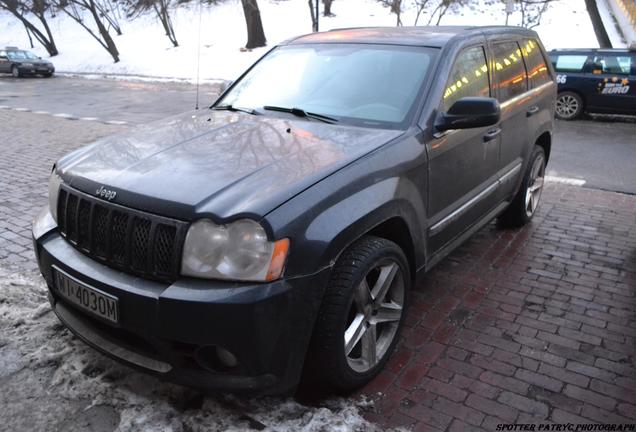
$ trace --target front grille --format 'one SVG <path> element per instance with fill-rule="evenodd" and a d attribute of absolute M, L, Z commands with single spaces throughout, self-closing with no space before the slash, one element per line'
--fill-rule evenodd
<path fill-rule="evenodd" d="M 90 257 L 106 265 L 128 273 L 146 278 L 169 282 L 177 279 L 181 257 L 182 246 L 188 223 L 135 210 L 100 200 L 62 185 L 58 200 L 58 226 L 61 233 L 73 246 Z"/>

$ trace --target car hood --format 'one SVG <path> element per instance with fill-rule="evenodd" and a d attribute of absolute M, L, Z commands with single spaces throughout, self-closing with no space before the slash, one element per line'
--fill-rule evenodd
<path fill-rule="evenodd" d="M 204 110 L 191 112 L 138 127 L 131 133 L 111 136 L 73 153 L 58 162 L 57 168 L 65 183 L 94 196 L 101 187 L 117 192 L 113 202 L 138 209 L 184 219 L 206 215 L 220 220 L 241 215 L 262 216 L 321 179 L 400 135 L 401 131 L 328 124 L 312 121 L 253 115 L 237 112 Z"/>

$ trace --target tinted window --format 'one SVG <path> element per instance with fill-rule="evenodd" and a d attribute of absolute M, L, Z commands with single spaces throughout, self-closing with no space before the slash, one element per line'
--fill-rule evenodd
<path fill-rule="evenodd" d="M 501 103 L 523 93 L 527 90 L 527 80 L 525 67 L 523 62 L 520 48 L 516 42 L 506 42 L 493 45 L 494 65 L 496 81 L 495 85 L 498 90 L 498 98 Z"/>
<path fill-rule="evenodd" d="M 489 97 L 490 93 L 487 65 L 483 47 L 472 47 L 460 53 L 454 65 L 448 81 L 445 91 L 441 110 L 445 112 L 451 107 L 453 103 L 463 97 L 472 96 Z"/>
<path fill-rule="evenodd" d="M 553 56 L 552 62 L 557 72 L 582 72 L 584 66 L 588 57 L 587 55 L 573 54 L 564 55 L 562 54 Z"/>
<path fill-rule="evenodd" d="M 630 56 L 628 55 L 611 54 L 599 53 L 594 56 L 592 70 L 594 73 L 617 74 L 622 74 L 626 75 L 630 74 L 632 60 Z"/>
<path fill-rule="evenodd" d="M 522 40 L 522 51 L 528 73 L 528 77 L 531 87 L 537 87 L 543 84 L 551 81 L 551 77 L 547 67 L 545 59 L 536 41 L 531 39 Z"/>

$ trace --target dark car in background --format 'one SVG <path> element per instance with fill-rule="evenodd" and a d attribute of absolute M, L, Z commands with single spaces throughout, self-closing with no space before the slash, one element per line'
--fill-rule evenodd
<path fill-rule="evenodd" d="M 27 75 L 41 75 L 45 77 L 51 77 L 55 71 L 54 65 L 50 61 L 44 60 L 29 51 L 19 49 L 15 47 L 7 47 L 0 50 L 0 73 L 11 73 L 15 78 Z"/>
<path fill-rule="evenodd" d="M 569 120 L 578 118 L 585 112 L 605 114 L 615 114 L 636 115 L 636 44 L 629 49 L 565 49 L 553 50 L 549 53 L 551 61 L 557 74 L 558 92 L 557 103 L 555 112 L 558 119 Z"/>
<path fill-rule="evenodd" d="M 277 393 L 294 391 L 303 371 L 340 391 L 364 386 L 380 372 L 395 347 L 406 316 L 411 288 L 428 270 L 493 218 L 517 227 L 529 222 L 537 210 L 551 148 L 556 86 L 548 58 L 535 31 L 509 27 L 395 27 L 334 30 L 295 38 L 275 47 L 232 84 L 211 107 L 142 126 L 131 133 L 106 138 L 61 158 L 53 167 L 49 188 L 50 203 L 33 223 L 36 259 L 49 288 L 49 298 L 57 317 L 83 341 L 118 360 L 173 381 L 209 389 Z"/>

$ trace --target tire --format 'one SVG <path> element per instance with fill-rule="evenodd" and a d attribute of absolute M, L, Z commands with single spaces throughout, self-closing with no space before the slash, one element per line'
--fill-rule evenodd
<path fill-rule="evenodd" d="M 17 66 L 13 65 L 11 69 L 12 76 L 15 78 L 17 78 L 21 76 L 21 74 Z"/>
<path fill-rule="evenodd" d="M 53 73 L 46 73 L 42 75 L 44 76 L 43 77 L 47 78 L 51 78 L 53 75 Z"/>
<path fill-rule="evenodd" d="M 308 360 L 313 378 L 333 389 L 348 392 L 367 384 L 380 372 L 395 348 L 406 313 L 411 282 L 408 262 L 402 250 L 393 242 L 377 237 L 365 236 L 353 244 L 341 255 L 332 271 L 314 329 Z M 347 339 L 350 345 L 346 350 Z"/>
<path fill-rule="evenodd" d="M 522 226 L 528 223 L 536 213 L 544 184 L 545 166 L 545 153 L 542 147 L 535 145 L 519 191 L 509 206 L 499 218 L 500 222 L 506 226 L 517 227 Z"/>
<path fill-rule="evenodd" d="M 568 91 L 565 91 L 558 94 L 556 102 L 555 115 L 558 119 L 565 120 L 573 120 L 581 116 L 584 110 L 584 103 L 581 97 L 576 93 Z"/>

